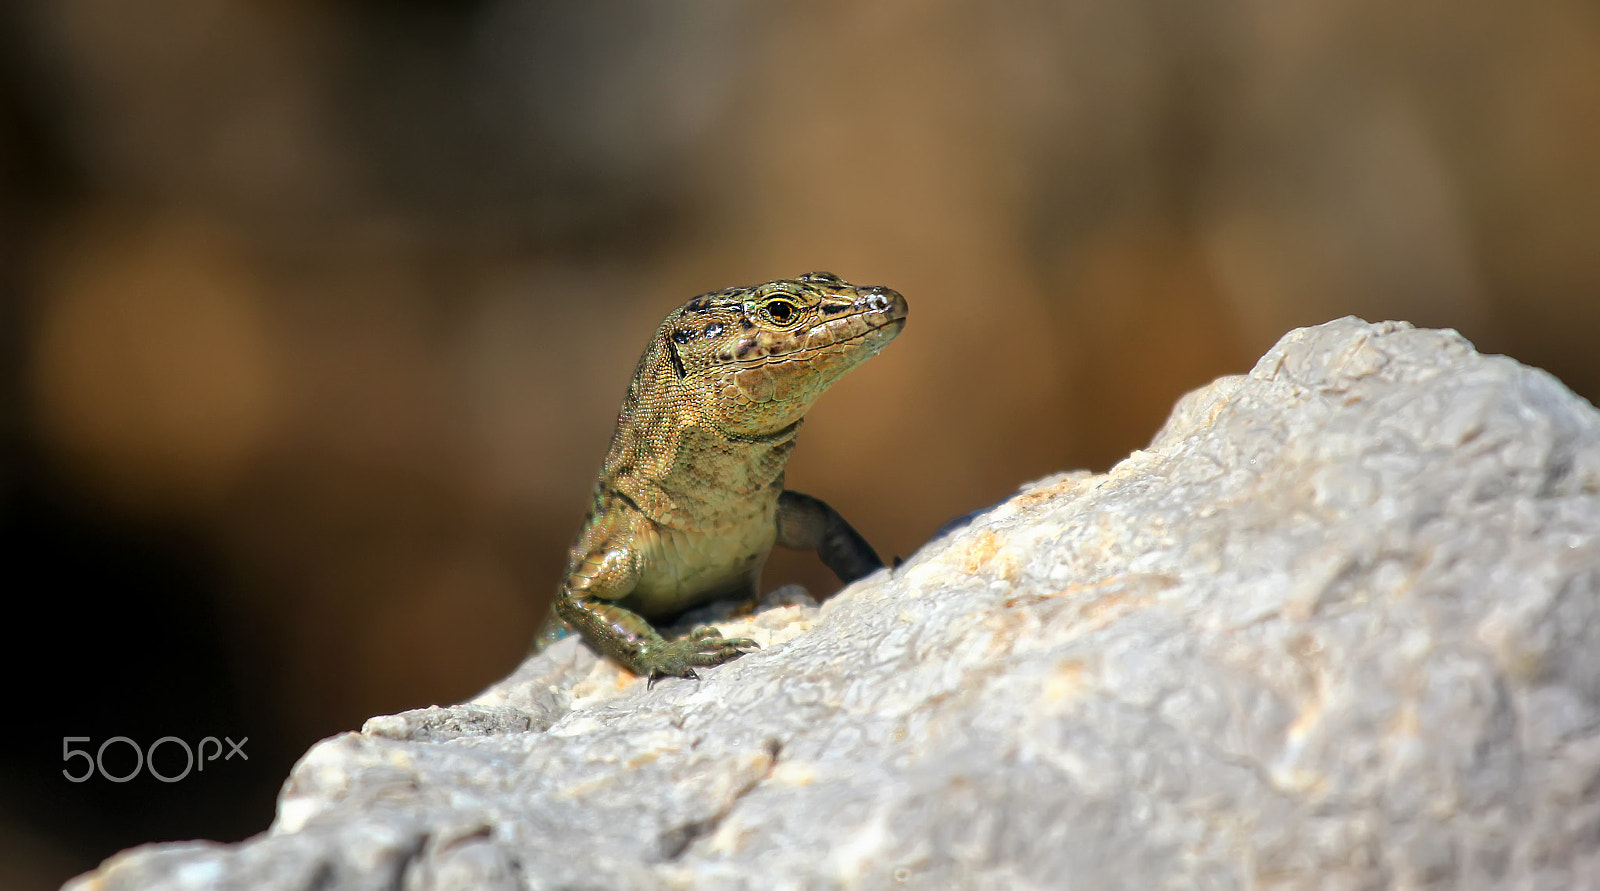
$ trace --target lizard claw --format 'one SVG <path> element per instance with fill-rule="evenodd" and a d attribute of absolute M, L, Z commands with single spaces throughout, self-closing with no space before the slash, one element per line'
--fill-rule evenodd
<path fill-rule="evenodd" d="M 660 673 L 651 673 L 647 680 L 647 691 L 652 689 L 656 683 L 666 677 L 673 676 Z M 686 679 L 700 680 L 698 674 L 691 669 L 688 669 L 685 674 L 680 676 Z"/>

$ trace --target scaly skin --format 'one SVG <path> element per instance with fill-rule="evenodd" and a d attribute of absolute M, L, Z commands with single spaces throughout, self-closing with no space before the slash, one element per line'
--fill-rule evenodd
<path fill-rule="evenodd" d="M 758 645 L 747 638 L 725 639 L 715 628 L 701 627 L 676 640 L 665 640 L 650 623 L 717 598 L 755 595 L 762 567 L 773 545 L 814 550 L 846 584 L 884 566 L 870 545 L 824 501 L 783 488 L 784 470 L 804 415 L 822 392 L 893 339 L 904 326 L 908 306 L 899 293 L 882 287 L 857 287 L 825 272 L 696 296 L 665 319 L 637 364 L 584 524 L 575 542 L 544 639 L 564 620 L 601 652 L 651 682 L 663 677 L 696 677 L 694 667 L 721 665 Z"/>

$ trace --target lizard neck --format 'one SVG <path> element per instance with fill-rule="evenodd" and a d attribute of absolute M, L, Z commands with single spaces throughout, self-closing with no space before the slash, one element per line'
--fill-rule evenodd
<path fill-rule="evenodd" d="M 715 428 L 709 421 L 718 414 L 696 403 L 661 366 L 650 362 L 647 353 L 624 405 L 600 478 L 600 488 L 613 490 L 627 497 L 647 518 L 663 526 L 681 529 L 714 529 L 734 514 L 766 511 L 782 490 L 784 470 L 804 419 L 797 420 L 769 434 L 734 434 Z"/>
<path fill-rule="evenodd" d="M 602 475 L 602 485 L 627 496 L 646 517 L 660 525 L 683 530 L 712 530 L 743 515 L 761 513 L 774 504 L 783 487 L 784 470 L 792 451 L 800 423 L 767 437 L 734 437 L 697 427 L 677 429 L 671 454 L 661 454 L 654 461 L 622 467 Z"/>

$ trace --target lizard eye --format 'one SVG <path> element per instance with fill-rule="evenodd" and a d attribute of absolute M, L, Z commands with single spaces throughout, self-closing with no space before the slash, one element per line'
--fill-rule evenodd
<path fill-rule="evenodd" d="M 765 312 L 772 320 L 780 325 L 785 325 L 792 321 L 799 312 L 799 308 L 793 303 L 787 300 L 775 299 L 766 303 L 764 307 Z"/>

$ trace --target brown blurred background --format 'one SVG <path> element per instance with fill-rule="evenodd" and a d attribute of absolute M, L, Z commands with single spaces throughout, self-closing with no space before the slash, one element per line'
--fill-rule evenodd
<path fill-rule="evenodd" d="M 267 827 L 278 782 L 305 746 L 371 715 L 467 698 L 520 660 L 555 582 L 634 360 L 660 317 L 697 292 L 820 269 L 902 290 L 913 308 L 905 335 L 821 402 L 803 435 L 789 483 L 830 500 L 884 551 L 907 556 L 942 523 L 1052 470 L 1106 467 L 1150 438 L 1178 394 L 1244 369 L 1286 329 L 1349 314 L 1458 328 L 1481 347 L 1548 368 L 1593 401 L 1600 383 L 1600 8 L 1583 0 L 1188 4 L 1159 0 L 879 3 L 227 0 L 14 0 L 0 8 L 0 446 L 13 729 L 0 753 L 0 886 L 50 886 L 135 842 L 194 837 L 234 840 Z M 63 780 L 61 737 L 227 736 L 251 755 L 174 783 Z M 766 578 L 833 590 L 815 561 L 779 558 Z"/>

